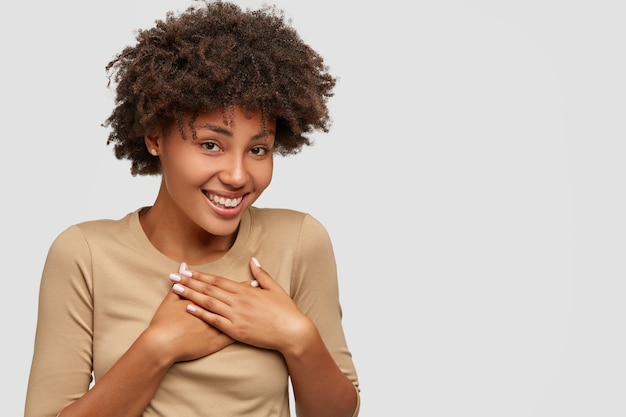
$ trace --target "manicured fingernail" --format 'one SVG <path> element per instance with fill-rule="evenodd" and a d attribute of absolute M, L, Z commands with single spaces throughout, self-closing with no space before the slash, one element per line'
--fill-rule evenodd
<path fill-rule="evenodd" d="M 177 293 L 182 293 L 184 291 L 184 287 L 181 285 L 177 283 L 173 285 L 173 291 Z"/>
<path fill-rule="evenodd" d="M 259 284 L 257 280 L 253 280 L 250 285 L 253 287 L 259 287 Z"/>
<path fill-rule="evenodd" d="M 181 281 L 181 277 L 179 275 L 172 273 L 169 275 L 169 279 L 174 282 L 179 282 Z"/>
<path fill-rule="evenodd" d="M 189 312 L 194 313 L 198 310 L 192 305 L 188 305 L 186 309 Z"/>
<path fill-rule="evenodd" d="M 254 257 L 252 257 L 252 261 L 257 267 L 261 267 L 261 265 L 258 260 Z"/>
<path fill-rule="evenodd" d="M 192 277 L 192 272 L 188 270 L 187 269 L 187 264 L 184 262 L 182 262 L 179 267 L 179 274 L 188 277 Z"/>

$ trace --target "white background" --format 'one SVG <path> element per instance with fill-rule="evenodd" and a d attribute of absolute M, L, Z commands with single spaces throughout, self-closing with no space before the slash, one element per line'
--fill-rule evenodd
<path fill-rule="evenodd" d="M 274 182 L 257 205 L 294 208 L 311 213 L 326 225 L 335 244 L 346 333 L 362 383 L 362 417 L 401 416 L 613 417 L 626 415 L 626 294 L 625 236 L 626 16 L 621 1 L 487 1 L 283 1 L 278 2 L 306 41 L 322 54 L 340 81 L 331 105 L 334 123 L 330 134 L 315 136 L 316 144 L 299 155 L 277 160 Z M 135 29 L 149 26 L 169 9 L 184 9 L 190 1 L 118 0 L 95 2 L 35 0 L 4 5 L 2 26 L 0 179 L 2 194 L 1 234 L 4 287 L 2 302 L 2 416 L 22 415 L 34 334 L 39 278 L 48 247 L 56 235 L 72 223 L 95 218 L 117 218 L 155 199 L 158 178 L 130 177 L 128 162 L 115 160 L 101 124 L 112 109 L 112 93 L 107 90 L 104 67 L 114 54 L 133 41 Z M 259 6 L 259 1 L 241 2 L 241 6 Z"/>

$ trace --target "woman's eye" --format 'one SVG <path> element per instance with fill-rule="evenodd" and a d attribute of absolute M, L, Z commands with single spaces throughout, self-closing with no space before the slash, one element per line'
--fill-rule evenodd
<path fill-rule="evenodd" d="M 250 150 L 253 155 L 262 156 L 266 155 L 269 151 L 268 148 L 258 146 L 260 147 L 254 147 Z"/>
<path fill-rule="evenodd" d="M 205 142 L 201 144 L 201 147 L 210 152 L 216 152 L 220 150 L 220 149 L 219 145 L 213 142 Z"/>

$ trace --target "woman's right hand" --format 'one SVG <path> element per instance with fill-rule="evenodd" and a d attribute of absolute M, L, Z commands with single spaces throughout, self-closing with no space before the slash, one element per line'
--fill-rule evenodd
<path fill-rule="evenodd" d="M 148 328 L 142 336 L 150 338 L 152 343 L 170 360 L 171 364 L 176 362 L 194 360 L 214 353 L 233 343 L 233 339 L 197 317 L 190 314 L 186 311 L 189 301 L 170 291 L 159 306 Z"/>

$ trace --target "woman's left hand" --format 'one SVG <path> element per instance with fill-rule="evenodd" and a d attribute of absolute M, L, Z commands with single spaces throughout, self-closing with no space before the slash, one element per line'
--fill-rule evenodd
<path fill-rule="evenodd" d="M 295 345 L 299 343 L 311 329 L 313 323 L 299 309 L 282 287 L 274 281 L 268 273 L 254 259 L 249 262 L 254 281 L 236 282 L 226 278 L 191 270 L 191 277 L 181 274 L 180 281 L 172 287 L 176 293 L 190 301 L 188 311 L 229 336 L 235 340 L 262 348 L 272 349 L 282 352 L 297 349 Z"/>

